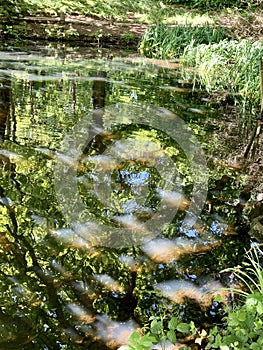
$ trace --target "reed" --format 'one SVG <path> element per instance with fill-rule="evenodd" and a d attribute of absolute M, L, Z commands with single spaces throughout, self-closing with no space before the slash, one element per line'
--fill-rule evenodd
<path fill-rule="evenodd" d="M 236 278 L 242 281 L 247 290 L 234 289 L 235 293 L 245 296 L 246 298 L 252 295 L 256 292 L 259 292 L 262 296 L 263 301 L 263 275 L 262 258 L 263 256 L 262 245 L 258 244 L 254 244 L 250 250 L 246 252 L 246 257 L 247 261 L 243 262 L 242 266 L 239 266 L 225 270 L 226 271 L 231 271 Z"/>
<path fill-rule="evenodd" d="M 215 27 L 207 25 L 201 26 L 183 25 L 167 26 L 162 23 L 160 23 L 147 29 L 143 36 L 139 46 L 139 49 L 142 55 L 149 57 L 162 58 L 170 58 L 179 57 L 184 51 L 186 47 L 190 46 L 190 47 L 202 44 L 217 43 L 226 38 L 227 36 L 227 32 L 225 28 L 221 27 Z"/>
<path fill-rule="evenodd" d="M 252 42 L 251 40 L 244 39 L 239 41 L 231 40 L 224 40 L 217 43 L 205 45 L 204 44 L 196 46 L 193 42 L 185 48 L 180 60 L 184 66 L 190 66 L 196 68 L 192 74 L 192 78 L 200 84 L 205 87 L 208 92 L 212 92 L 216 90 L 227 91 L 234 94 L 241 105 L 244 109 L 250 109 L 258 111 L 260 107 L 260 84 L 259 63 L 263 56 L 263 43 L 259 41 Z"/>

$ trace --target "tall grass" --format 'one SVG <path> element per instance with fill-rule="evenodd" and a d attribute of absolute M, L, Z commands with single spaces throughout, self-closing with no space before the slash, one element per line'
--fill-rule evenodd
<path fill-rule="evenodd" d="M 181 55 L 187 46 L 194 43 L 195 46 L 200 44 L 217 43 L 226 38 L 227 37 L 227 33 L 225 29 L 221 27 L 214 27 L 206 25 L 204 26 L 179 25 L 174 27 L 166 26 L 161 23 L 147 29 L 143 36 L 139 46 L 139 49 L 142 54 L 149 57 L 168 58 L 177 57 Z"/>
<path fill-rule="evenodd" d="M 186 78 L 191 79 L 203 87 L 209 92 L 218 91 L 225 91 L 236 96 L 236 100 L 240 103 L 243 109 L 257 111 L 260 106 L 260 90 L 259 63 L 263 58 L 263 41 L 253 41 L 245 39 L 241 40 L 231 40 L 226 38 L 228 34 L 224 28 L 208 26 L 183 26 L 171 27 L 159 24 L 151 27 L 145 32 L 139 47 L 142 54 L 147 56 L 165 59 L 179 57 L 183 66 L 195 68 L 188 72 L 185 69 Z"/>
<path fill-rule="evenodd" d="M 262 261 L 263 257 L 262 244 L 254 244 L 250 250 L 246 252 L 246 257 L 247 261 L 243 262 L 243 266 L 238 266 L 234 268 L 230 268 L 224 271 L 231 271 L 238 279 L 242 281 L 244 285 L 247 289 L 247 291 L 244 290 L 234 289 L 235 292 L 246 297 L 258 291 L 262 296 L 263 301 L 263 268 Z"/>
<path fill-rule="evenodd" d="M 193 42 L 185 48 L 181 58 L 183 64 L 187 66 L 195 67 L 196 71 L 194 74 L 196 80 L 210 92 L 217 90 L 226 90 L 231 93 L 238 94 L 241 102 L 244 108 L 259 108 L 260 104 L 260 90 L 259 63 L 263 58 L 263 42 L 259 41 L 254 42 L 244 39 L 240 41 L 232 41 L 224 40 L 216 44 L 202 45 L 195 46 Z"/>

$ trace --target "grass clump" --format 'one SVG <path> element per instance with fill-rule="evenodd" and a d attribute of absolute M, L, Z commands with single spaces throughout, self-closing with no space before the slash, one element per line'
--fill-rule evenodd
<path fill-rule="evenodd" d="M 207 25 L 203 26 L 193 26 L 179 25 L 174 27 L 166 26 L 161 23 L 147 29 L 141 40 L 139 47 L 141 54 L 149 57 L 168 58 L 179 57 L 183 53 L 185 48 L 189 45 L 197 45 L 202 44 L 217 43 L 226 38 L 227 37 L 227 33 L 225 29 L 221 27 L 215 27 Z"/>
<path fill-rule="evenodd" d="M 239 94 L 239 101 L 242 105 L 244 109 L 248 108 L 257 109 L 260 105 L 260 90 L 259 63 L 263 58 L 263 42 L 259 41 L 254 42 L 244 39 L 239 41 L 232 41 L 224 40 L 216 44 L 202 45 L 196 46 L 192 43 L 186 47 L 181 57 L 183 65 L 195 67 L 194 79 L 203 86 L 210 92 L 217 90 L 226 90 L 230 93 Z"/>
<path fill-rule="evenodd" d="M 234 40 L 230 40 L 226 29 L 221 27 L 205 26 L 179 26 L 173 27 L 162 24 L 151 27 L 146 31 L 142 39 L 139 47 L 142 54 L 149 57 L 168 59 L 179 57 L 183 66 L 195 68 L 190 71 L 185 70 L 186 79 L 194 80 L 197 84 L 204 88 L 210 93 L 217 91 L 226 91 L 234 96 L 236 100 L 243 110 L 247 110 L 258 113 L 260 105 L 260 88 L 259 63 L 263 58 L 263 42 L 259 40 L 253 41 L 248 39 Z"/>

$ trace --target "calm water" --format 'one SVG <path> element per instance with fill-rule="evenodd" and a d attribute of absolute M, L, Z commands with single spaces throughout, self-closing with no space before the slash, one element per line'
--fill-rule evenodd
<path fill-rule="evenodd" d="M 0 52 L 0 233 L 1 264 L 0 349 L 115 349 L 127 340 L 129 333 L 153 315 L 177 315 L 186 321 L 217 323 L 222 313 L 222 304 L 213 301 L 220 288 L 229 284 L 228 275 L 219 271 L 238 263 L 246 246 L 249 242 L 244 233 L 244 224 L 240 218 L 244 183 L 239 165 L 233 162 L 238 142 L 238 129 L 232 130 L 224 137 L 228 121 L 219 115 L 217 106 L 180 73 L 176 62 L 151 61 L 134 57 L 119 57 L 104 53 L 95 55 L 91 52 L 44 48 Z"/>

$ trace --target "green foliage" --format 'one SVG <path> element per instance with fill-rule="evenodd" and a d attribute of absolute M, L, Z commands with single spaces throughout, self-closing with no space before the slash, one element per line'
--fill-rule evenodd
<path fill-rule="evenodd" d="M 254 7 L 258 6 L 262 4 L 260 0 L 187 0 L 189 1 L 181 0 L 164 0 L 164 3 L 171 4 L 186 6 L 192 8 L 197 8 L 201 10 L 215 9 L 216 11 L 218 8 L 229 7 L 234 7 L 241 8 Z"/>
<path fill-rule="evenodd" d="M 260 105 L 259 72 L 259 62 L 263 55 L 263 43 L 260 41 L 253 42 L 245 39 L 238 41 L 232 41 L 224 40 L 218 43 L 207 45 L 199 45 L 197 46 L 193 43 L 186 47 L 182 56 L 182 61 L 185 65 L 197 68 L 196 72 L 193 74 L 197 83 L 201 83 L 209 92 L 216 90 L 227 91 L 236 95 L 240 102 L 243 108 L 253 107 L 257 109 Z"/>
<path fill-rule="evenodd" d="M 132 333 L 129 339 L 130 344 L 125 346 L 120 349 L 125 350 L 137 350 L 139 349 L 144 350 L 148 350 L 152 348 L 152 346 L 159 343 L 163 350 L 167 349 L 166 348 L 167 341 L 173 344 L 175 344 L 177 340 L 177 332 L 185 334 L 189 333 L 194 327 L 193 323 L 189 324 L 185 323 L 179 321 L 177 317 L 172 317 L 168 322 L 162 317 L 150 317 L 150 324 L 146 333 L 141 337 L 137 331 Z"/>
<path fill-rule="evenodd" d="M 156 338 L 155 336 L 151 334 L 147 334 L 140 336 L 138 332 L 134 331 L 129 338 L 129 340 L 130 344 L 122 347 L 121 349 L 124 350 L 146 350 L 151 349 L 152 346 L 156 344 Z"/>
<path fill-rule="evenodd" d="M 135 37 L 133 33 L 124 33 L 123 35 L 122 33 L 122 37 L 121 35 L 122 39 L 123 39 L 127 41 L 131 41 L 135 39 Z"/>
<path fill-rule="evenodd" d="M 210 331 L 207 344 L 206 349 L 221 349 L 225 350 L 232 349 L 261 349 L 263 345 L 263 335 L 262 331 L 263 321 L 263 270 L 260 261 L 260 257 L 262 257 L 262 251 L 259 245 L 255 245 L 245 254 L 248 261 L 243 263 L 243 266 L 239 266 L 233 269 L 228 269 L 233 271 L 234 275 L 240 279 L 245 284 L 249 292 L 237 290 L 233 291 L 244 296 L 245 298 L 244 303 L 232 309 L 229 306 L 226 310 L 228 314 L 225 320 L 223 328 L 220 332 L 216 326 Z"/>
<path fill-rule="evenodd" d="M 55 1 L 49 0 L 22 0 L 18 1 L 12 0 L 8 0 L 1 3 L 0 10 L 0 17 L 7 19 L 20 16 L 27 14 L 35 15 L 39 14 L 52 15 L 59 15 L 62 10 L 68 14 L 79 14 L 109 19 L 123 20 L 127 19 L 127 13 L 135 13 L 143 15 L 144 19 L 151 21 L 155 21 L 159 16 L 162 9 L 160 2 L 153 0 L 149 0 L 145 1 L 141 0 L 135 2 L 131 0 L 126 1 L 122 0 L 113 1 L 109 0 L 95 0 L 91 1 L 81 0 L 74 1 L 66 0 L 59 0 Z M 150 7 L 151 11 L 148 10 Z"/>
<path fill-rule="evenodd" d="M 171 27 L 161 24 L 148 28 L 142 38 L 139 48 L 142 54 L 149 57 L 168 58 L 172 58 L 180 56 L 184 51 L 188 45 L 196 47 L 197 45 L 202 44 L 217 43 L 226 38 L 227 34 L 225 29 L 221 27 L 203 26 L 181 26 Z"/>
<path fill-rule="evenodd" d="M 232 269 L 230 269 L 236 277 L 242 281 L 249 291 L 249 293 L 254 294 L 255 289 L 261 295 L 263 295 L 263 271 L 261 262 L 259 257 L 263 256 L 263 252 L 260 245 L 254 245 L 246 254 L 247 261 L 243 262 L 242 266 L 238 266 Z M 236 292 L 241 294 L 247 297 L 250 297 L 247 291 L 241 291 L 237 290 Z"/>
<path fill-rule="evenodd" d="M 244 304 L 244 305 L 237 307 L 233 310 L 228 310 L 228 315 L 226 319 L 224 328 L 220 333 L 216 326 L 211 330 L 208 339 L 209 341 L 205 349 L 257 349 L 261 349 L 263 344 L 263 335 L 262 330 L 263 322 L 262 318 L 263 310 L 263 296 L 260 292 L 255 292 L 248 295 Z"/>

